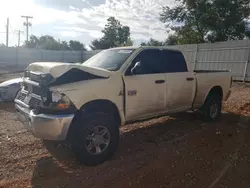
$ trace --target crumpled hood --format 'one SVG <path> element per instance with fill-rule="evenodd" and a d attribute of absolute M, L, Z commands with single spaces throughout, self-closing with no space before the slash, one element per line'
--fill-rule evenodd
<path fill-rule="evenodd" d="M 89 73 L 95 75 L 108 78 L 111 74 L 111 72 L 103 69 L 101 69 L 85 66 L 83 64 L 77 63 L 71 63 L 53 62 L 34 62 L 36 63 L 32 63 L 25 69 L 34 72 L 46 74 L 51 74 L 54 78 L 58 78 L 59 77 L 65 73 L 72 69 L 78 69 Z"/>

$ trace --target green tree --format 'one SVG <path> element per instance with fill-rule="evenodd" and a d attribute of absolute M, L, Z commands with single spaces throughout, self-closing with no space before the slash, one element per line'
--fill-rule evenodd
<path fill-rule="evenodd" d="M 107 19 L 107 23 L 102 31 L 102 32 L 104 35 L 101 39 L 92 41 L 91 46 L 90 46 L 93 50 L 100 49 L 104 49 L 116 47 L 121 46 L 127 46 L 132 44 L 132 42 L 130 38 L 130 28 L 127 26 L 123 26 L 119 21 L 114 18 L 116 17 L 111 17 Z"/>
<path fill-rule="evenodd" d="M 146 43 L 144 42 L 141 43 L 141 46 L 164 46 L 165 45 L 164 42 L 159 41 L 152 38 L 149 38 L 151 39 L 147 42 Z"/>
<path fill-rule="evenodd" d="M 168 7 L 164 7 L 162 12 L 160 15 L 160 20 L 173 30 L 176 31 L 176 35 L 178 36 L 178 41 L 180 44 L 209 42 L 223 41 L 227 40 L 238 39 L 242 39 L 248 35 L 245 30 L 246 26 L 246 20 L 250 15 L 250 5 L 249 0 L 175 0 L 177 5 L 172 8 Z"/>
<path fill-rule="evenodd" d="M 147 43 L 145 42 L 143 42 L 139 45 L 143 46 L 147 46 Z"/>
<path fill-rule="evenodd" d="M 134 45 L 134 41 L 129 37 L 126 42 L 123 46 L 133 46 Z"/>
<path fill-rule="evenodd" d="M 64 41 L 60 42 L 60 40 L 56 40 L 54 37 L 47 35 L 43 35 L 45 36 L 38 37 L 34 35 L 31 35 L 29 41 L 26 41 L 23 47 L 28 48 L 36 48 L 48 50 L 86 50 L 84 44 L 78 41 L 72 41 L 74 40 L 69 41 L 69 43 L 66 41 Z"/>
<path fill-rule="evenodd" d="M 93 40 L 91 43 L 90 48 L 93 50 L 103 49 L 107 49 L 111 47 L 110 46 L 108 42 L 109 41 L 104 40 L 106 39 L 101 38 L 101 39 L 98 40 L 98 39 Z"/>
<path fill-rule="evenodd" d="M 34 35 L 32 35 L 31 34 L 30 39 L 29 41 L 25 41 L 25 43 L 24 47 L 29 48 L 37 48 L 39 44 L 39 38 Z"/>
<path fill-rule="evenodd" d="M 72 50 L 69 46 L 68 42 L 66 41 L 62 41 L 60 45 L 61 45 L 60 48 L 62 50 Z"/>
<path fill-rule="evenodd" d="M 167 39 L 164 41 L 160 41 L 150 38 L 151 39 L 147 42 L 143 42 L 142 41 L 141 46 L 164 46 L 173 45 L 177 45 L 179 40 L 178 36 L 174 34 L 170 35 L 169 35 Z"/>
<path fill-rule="evenodd" d="M 81 43 L 81 42 L 73 40 L 70 40 L 69 43 L 69 48 L 73 50 L 77 50 L 75 51 L 80 50 L 86 50 L 84 46 L 85 45 Z"/>
<path fill-rule="evenodd" d="M 250 26 L 249 24 L 246 32 L 246 35 L 249 39 L 250 37 Z"/>
<path fill-rule="evenodd" d="M 61 50 L 60 47 L 60 42 L 56 41 L 52 36 L 46 35 L 45 36 L 41 36 L 39 39 L 39 44 L 38 42 L 39 48 L 47 50 Z"/>
<path fill-rule="evenodd" d="M 179 40 L 178 36 L 174 34 L 170 35 L 169 35 L 165 42 L 164 41 L 165 45 L 177 45 L 178 44 L 178 40 Z"/>

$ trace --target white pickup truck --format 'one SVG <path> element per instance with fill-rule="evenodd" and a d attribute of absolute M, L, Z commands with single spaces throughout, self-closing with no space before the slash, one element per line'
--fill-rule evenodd
<path fill-rule="evenodd" d="M 37 62 L 29 65 L 26 70 L 23 79 L 23 85 L 15 100 L 18 118 L 24 125 L 36 137 L 48 140 L 69 140 L 76 155 L 80 162 L 87 165 L 97 165 L 111 157 L 116 151 L 119 141 L 119 127 L 133 121 L 147 119 L 168 114 L 191 110 L 199 110 L 204 115 L 205 119 L 211 121 L 215 120 L 220 116 L 222 103 L 229 97 L 232 80 L 231 74 L 226 71 L 193 71 L 190 64 L 186 62 L 184 56 L 180 51 L 172 50 L 162 47 L 125 47 L 109 49 L 102 51 L 85 62 L 72 64 L 68 63 Z"/>

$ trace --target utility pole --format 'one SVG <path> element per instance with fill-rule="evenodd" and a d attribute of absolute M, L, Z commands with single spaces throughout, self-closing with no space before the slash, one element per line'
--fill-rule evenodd
<path fill-rule="evenodd" d="M 29 27 L 32 25 L 30 21 L 29 23 L 29 19 L 32 19 L 34 17 L 30 16 L 21 16 L 21 17 L 26 19 L 25 23 L 24 21 L 24 26 L 26 26 L 26 41 L 30 40 L 29 39 Z"/>
<path fill-rule="evenodd" d="M 8 47 L 9 37 L 9 18 L 7 18 L 6 31 L 6 47 Z"/>
<path fill-rule="evenodd" d="M 20 47 L 20 37 L 21 33 L 22 33 L 24 32 L 20 30 L 16 30 L 16 31 L 18 35 L 18 47 Z"/>

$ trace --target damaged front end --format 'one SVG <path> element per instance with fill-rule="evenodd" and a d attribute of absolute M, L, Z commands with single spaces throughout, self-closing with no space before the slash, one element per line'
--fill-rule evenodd
<path fill-rule="evenodd" d="M 75 113 L 77 109 L 74 105 L 66 95 L 57 91 L 50 90 L 50 87 L 66 83 L 69 83 L 70 79 L 66 81 L 62 80 L 62 76 L 56 79 L 48 73 L 46 74 L 36 73 L 26 70 L 23 79 L 22 88 L 17 95 L 15 102 L 20 105 L 32 111 L 36 114 L 54 114 L 61 115 L 66 114 Z"/>
<path fill-rule="evenodd" d="M 50 89 L 50 85 L 55 85 L 57 79 L 53 78 L 49 73 L 45 74 L 41 74 L 28 71 L 26 71 L 23 79 L 22 88 L 17 95 L 15 101 L 15 105 L 17 113 L 17 118 L 24 126 L 24 127 L 36 137 L 48 140 L 63 140 L 67 139 L 67 132 L 77 110 L 75 106 L 68 97 L 64 94 L 54 90 Z"/>
<path fill-rule="evenodd" d="M 26 71 L 23 79 L 22 88 L 17 95 L 15 101 L 15 105 L 17 112 L 17 119 L 23 124 L 25 128 L 29 131 L 35 136 L 39 138 L 50 140 L 65 140 L 67 137 L 67 133 L 72 120 L 77 109 L 67 96 L 62 93 L 56 91 L 50 90 L 49 85 L 57 81 L 49 74 L 39 74 L 31 72 Z"/>
<path fill-rule="evenodd" d="M 108 73 L 104 71 L 85 67 L 77 65 L 58 64 L 47 64 L 37 63 L 28 67 L 23 77 L 22 88 L 16 96 L 15 103 L 17 114 L 17 118 L 25 127 L 29 131 L 33 133 L 36 137 L 51 140 L 65 140 L 67 137 L 67 133 L 72 120 L 77 110 L 77 109 L 68 96 L 65 95 L 62 91 L 60 92 L 54 89 L 58 86 L 71 83 L 94 79 L 103 79 L 108 78 Z M 41 68 L 40 71 L 36 68 Z M 37 70 L 31 70 L 32 68 Z"/>
<path fill-rule="evenodd" d="M 99 79 L 103 79 L 106 77 L 96 75 L 77 68 L 73 68 L 56 78 L 54 78 L 51 74 L 47 73 L 38 73 L 27 70 L 25 71 L 23 79 L 23 85 L 21 91 L 17 95 L 15 102 L 29 109 L 34 111 L 34 113 L 39 114 L 43 113 L 54 114 L 64 114 L 75 113 L 77 109 L 68 97 L 63 93 L 49 89 L 52 87 L 86 80 Z"/>

